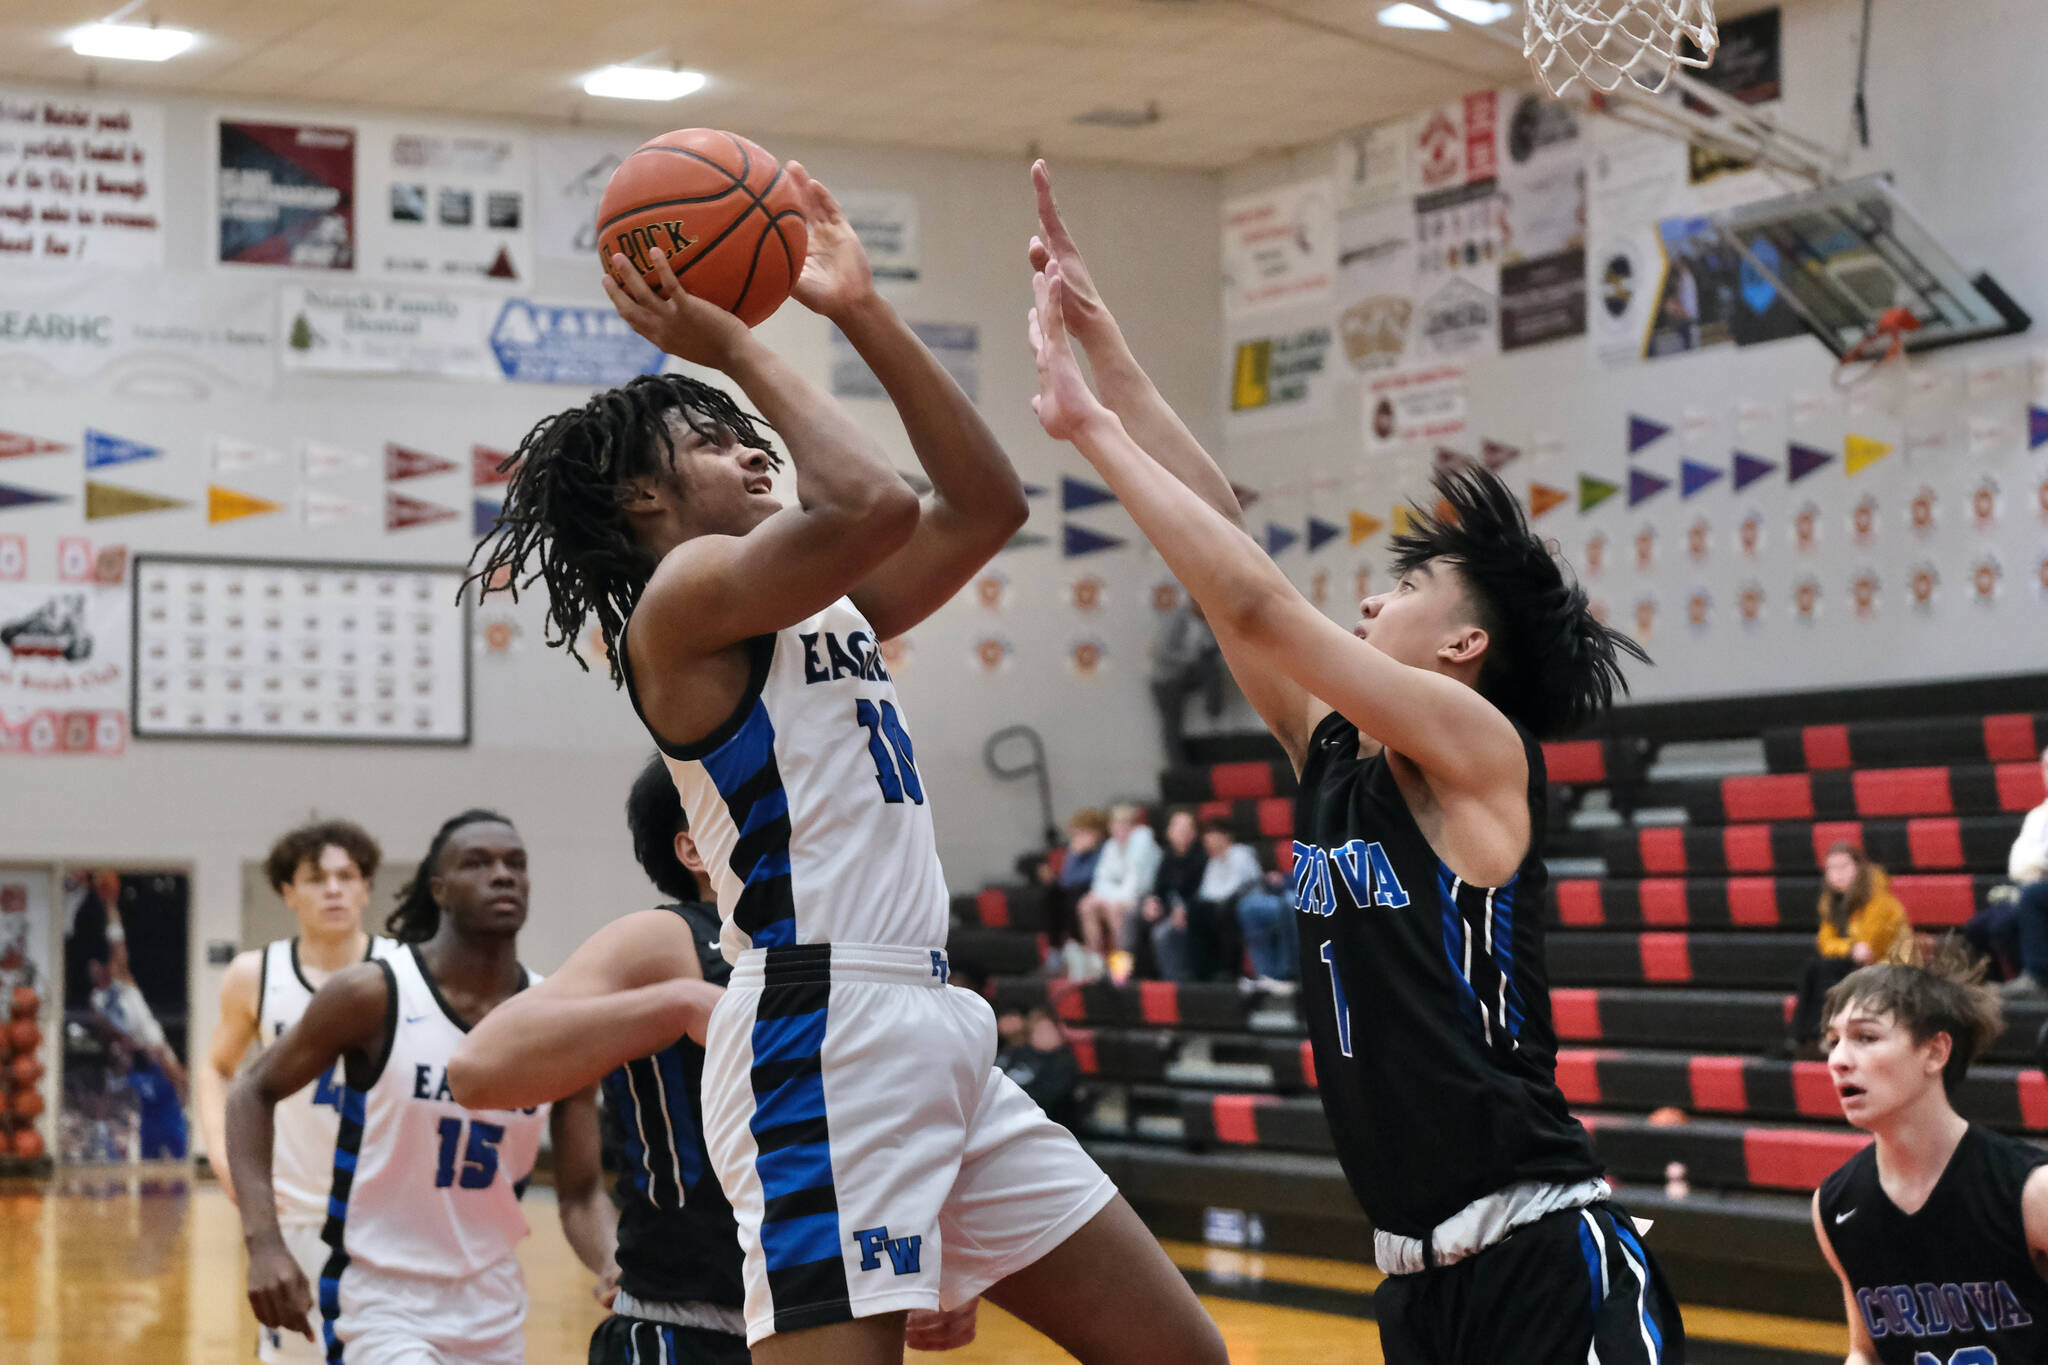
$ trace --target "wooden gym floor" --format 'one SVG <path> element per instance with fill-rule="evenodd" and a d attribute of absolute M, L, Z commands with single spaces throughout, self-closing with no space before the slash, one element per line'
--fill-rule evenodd
<path fill-rule="evenodd" d="M 193 1365 L 253 1361 L 254 1323 L 244 1300 L 244 1263 L 237 1215 L 218 1187 L 180 1167 L 70 1170 L 50 1182 L 0 1181 L 0 1359 L 11 1365 Z M 1201 1293 L 1239 1365 L 1375 1365 L 1382 1360 L 1369 1312 L 1376 1272 L 1350 1263 L 1168 1243 L 1168 1250 Z M 551 1191 L 536 1189 L 527 1200 L 534 1233 L 521 1248 L 532 1302 L 527 1329 L 528 1359 L 541 1365 L 582 1363 L 599 1310 L 589 1296 L 590 1276 L 574 1261 L 553 1215 Z M 1709 1365 L 1799 1365 L 1844 1357 L 1847 1337 L 1842 1326 L 1710 1309 L 1688 1309 L 1689 1359 Z M 948 1365 L 1038 1365 L 1067 1357 L 1000 1311 L 984 1305 L 976 1344 L 948 1356 Z"/>

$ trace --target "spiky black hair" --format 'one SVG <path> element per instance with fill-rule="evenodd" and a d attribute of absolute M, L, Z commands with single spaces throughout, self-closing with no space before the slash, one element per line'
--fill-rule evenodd
<path fill-rule="evenodd" d="M 479 582 L 485 594 L 500 586 L 513 594 L 544 578 L 549 596 L 550 646 L 565 646 L 580 667 L 588 668 L 576 645 L 586 621 L 594 617 L 604 641 L 614 686 L 624 684 L 621 633 L 655 565 L 622 511 L 627 481 L 672 465 L 676 450 L 668 419 L 671 412 L 706 440 L 732 439 L 767 453 L 771 467 L 781 468 L 780 456 L 763 433 L 766 424 L 746 413 L 723 391 L 683 375 L 640 375 L 623 386 L 596 395 L 581 407 L 546 417 L 528 432 L 502 469 L 512 473 L 498 523 L 473 551 L 468 582 Z"/>
<path fill-rule="evenodd" d="M 1476 686 L 1487 699 L 1540 739 L 1573 732 L 1612 706 L 1617 691 L 1627 692 L 1623 655 L 1648 664 L 1649 656 L 1632 638 L 1595 620 L 1585 592 L 1528 524 L 1520 503 L 1495 473 L 1475 466 L 1438 472 L 1432 482 L 1442 501 L 1436 510 L 1411 507 L 1409 529 L 1391 539 L 1397 576 L 1435 560 L 1450 564 L 1466 590 L 1476 622 L 1489 636 Z"/>

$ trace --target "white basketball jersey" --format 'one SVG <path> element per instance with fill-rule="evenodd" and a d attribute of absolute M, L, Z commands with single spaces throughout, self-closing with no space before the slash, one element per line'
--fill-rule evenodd
<path fill-rule="evenodd" d="M 374 1078 L 350 1071 L 343 1090 L 325 1240 L 338 1250 L 322 1280 L 339 1280 L 355 1262 L 384 1272 L 442 1278 L 470 1276 L 508 1260 L 528 1230 L 516 1189 L 531 1174 L 550 1105 L 526 1110 L 469 1111 L 448 1096 L 446 1067 L 467 1029 L 447 1007 L 413 946 L 382 960 L 392 987 L 389 1054 Z M 528 986 L 541 979 L 527 970 Z"/>
<path fill-rule="evenodd" d="M 327 1074 L 276 1104 L 273 1155 L 273 1181 L 280 1220 L 296 1222 L 317 1221 L 326 1217 L 342 1091 L 339 1061 Z M 300 966 L 297 938 L 273 941 L 262 952 L 257 1018 L 259 1049 L 270 1045 L 301 1018 L 315 991 Z M 385 957 L 400 947 L 396 940 L 372 935 L 365 961 Z"/>
<path fill-rule="evenodd" d="M 697 745 L 675 746 L 657 739 L 682 799 L 693 837 L 716 888 L 723 923 L 720 950 L 732 962 L 747 948 L 834 942 L 925 948 L 945 946 L 949 913 L 948 895 L 936 850 L 929 800 L 893 683 L 882 662 L 873 629 L 844 597 L 810 619 L 749 643 L 753 655 L 749 689 L 729 720 Z"/>

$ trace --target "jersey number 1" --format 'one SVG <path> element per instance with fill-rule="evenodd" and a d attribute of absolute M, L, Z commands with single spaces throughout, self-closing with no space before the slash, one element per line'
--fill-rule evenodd
<path fill-rule="evenodd" d="M 498 1145 L 506 1133 L 502 1126 L 473 1119 L 468 1126 L 468 1137 L 459 1174 L 456 1165 L 457 1148 L 462 1144 L 463 1120 L 451 1117 L 440 1120 L 437 1130 L 440 1138 L 435 1185 L 439 1189 L 455 1184 L 464 1189 L 478 1189 L 490 1186 L 498 1170 L 499 1162 Z"/>
<path fill-rule="evenodd" d="M 1326 941 L 1321 944 L 1319 956 L 1328 968 L 1332 985 L 1333 1007 L 1340 1051 L 1344 1057 L 1352 1057 L 1351 1025 L 1346 995 L 1333 953 L 1333 942 Z"/>
<path fill-rule="evenodd" d="M 885 700 L 878 705 L 866 699 L 858 699 L 856 709 L 857 723 L 868 731 L 868 746 L 877 768 L 876 777 L 886 803 L 899 804 L 908 799 L 912 804 L 924 805 L 925 796 L 916 767 L 911 742 L 892 703 Z"/>

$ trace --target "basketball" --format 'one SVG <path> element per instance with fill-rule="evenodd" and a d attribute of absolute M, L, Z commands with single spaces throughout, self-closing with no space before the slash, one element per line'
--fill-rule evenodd
<path fill-rule="evenodd" d="M 22 1089 L 15 1092 L 12 1102 L 13 1111 L 18 1117 L 32 1118 L 41 1114 L 44 1108 L 44 1101 L 39 1091 L 32 1089 Z"/>
<path fill-rule="evenodd" d="M 601 266 L 611 273 L 613 253 L 622 253 L 658 292 L 652 249 L 661 248 L 684 288 L 755 326 L 773 314 L 786 299 L 802 267 L 807 252 L 807 226 L 793 186 L 779 161 L 752 141 L 717 129 L 684 129 L 650 140 L 628 155 L 612 175 L 599 204 L 597 234 Z"/>
<path fill-rule="evenodd" d="M 9 1075 L 16 1085 L 29 1086 L 39 1081 L 43 1073 L 43 1067 L 39 1059 L 30 1054 L 25 1053 L 12 1059 Z"/>
<path fill-rule="evenodd" d="M 19 1129 L 12 1137 L 12 1153 L 15 1157 L 26 1160 L 31 1160 L 41 1157 L 44 1153 L 44 1145 L 41 1136 L 33 1127 Z"/>
<path fill-rule="evenodd" d="M 17 986 L 12 993 L 11 1006 L 13 1016 L 17 1018 L 33 1018 L 39 1010 L 39 997 L 34 988 L 27 986 Z"/>
<path fill-rule="evenodd" d="M 15 1020 L 10 1026 L 9 1035 L 13 1048 L 20 1052 L 30 1052 L 38 1046 L 41 1040 L 40 1031 L 34 1020 Z"/>

